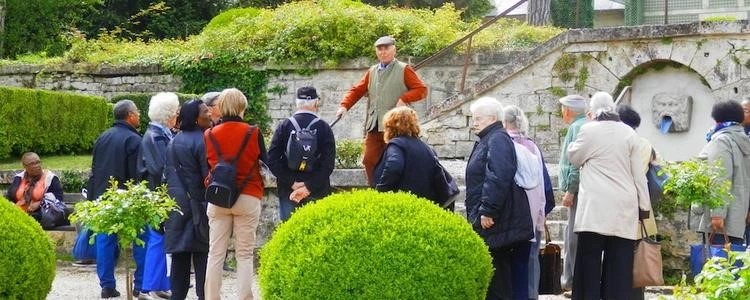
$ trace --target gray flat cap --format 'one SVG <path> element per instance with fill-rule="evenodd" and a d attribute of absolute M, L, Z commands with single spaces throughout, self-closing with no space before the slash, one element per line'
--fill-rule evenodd
<path fill-rule="evenodd" d="M 375 47 L 383 45 L 394 45 L 396 41 L 395 40 L 393 37 L 389 36 L 385 36 L 378 38 L 374 44 Z"/>
<path fill-rule="evenodd" d="M 216 104 L 216 101 L 221 93 L 219 92 L 207 92 L 209 93 L 205 93 L 201 98 L 202 101 L 208 106 L 212 106 Z"/>
<path fill-rule="evenodd" d="M 586 100 L 583 96 L 577 95 L 569 95 L 559 99 L 559 102 L 564 106 L 572 108 L 587 108 L 587 105 Z"/>

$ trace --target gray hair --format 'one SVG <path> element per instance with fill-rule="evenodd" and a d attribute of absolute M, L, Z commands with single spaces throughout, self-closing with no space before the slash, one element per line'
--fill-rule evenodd
<path fill-rule="evenodd" d="M 134 102 L 130 100 L 125 99 L 119 101 L 114 104 L 113 109 L 113 113 L 115 120 L 123 120 L 127 117 L 129 113 L 137 111 L 137 107 Z"/>
<path fill-rule="evenodd" d="M 155 95 L 151 97 L 149 104 L 148 116 L 151 121 L 160 124 L 165 125 L 169 119 L 175 116 L 179 107 L 179 102 L 177 94 L 166 92 L 162 92 Z"/>
<path fill-rule="evenodd" d="M 207 92 L 209 93 L 205 93 L 200 99 L 208 106 L 212 106 L 216 105 L 216 100 L 217 100 L 221 93 L 219 92 Z"/>
<path fill-rule="evenodd" d="M 590 110 L 594 116 L 596 118 L 604 114 L 616 114 L 616 107 L 614 103 L 613 99 L 611 95 L 605 92 L 597 92 L 593 95 L 589 104 Z"/>
<path fill-rule="evenodd" d="M 529 127 L 529 123 L 528 119 L 525 114 L 521 108 L 515 105 L 509 105 L 504 108 L 503 113 L 504 114 L 503 123 L 506 127 L 513 127 L 519 132 L 523 134 L 527 134 Z"/>
<path fill-rule="evenodd" d="M 473 116 L 495 116 L 497 120 L 503 120 L 503 106 L 496 98 L 490 97 L 481 97 L 473 102 L 470 106 L 470 111 Z"/>
<path fill-rule="evenodd" d="M 305 99 L 297 99 L 295 100 L 296 106 L 297 108 L 310 107 L 314 107 L 316 101 L 318 101 L 318 99 L 313 99 L 309 100 Z"/>

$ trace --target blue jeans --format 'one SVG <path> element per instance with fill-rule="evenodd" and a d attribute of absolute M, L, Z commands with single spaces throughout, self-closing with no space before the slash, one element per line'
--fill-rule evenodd
<path fill-rule="evenodd" d="M 149 227 L 147 230 L 148 240 L 145 253 L 145 265 L 149 267 L 144 270 L 142 286 L 142 291 L 166 291 L 170 290 L 170 281 L 167 275 L 167 269 L 166 254 L 164 248 L 164 238 L 162 234 Z"/>
<path fill-rule="evenodd" d="M 97 234 L 95 238 L 97 252 L 96 263 L 97 275 L 99 279 L 101 288 L 116 288 L 116 282 L 114 274 L 114 270 L 119 254 L 118 239 L 116 235 Z M 136 268 L 134 276 L 134 290 L 140 290 L 142 285 L 145 256 L 145 247 L 138 246 L 133 243 L 133 258 L 136 263 Z M 145 232 L 138 237 L 146 242 L 147 236 Z"/>
<path fill-rule="evenodd" d="M 279 209 L 280 219 L 282 222 L 288 220 L 293 212 L 298 208 L 298 204 L 290 200 L 289 197 L 291 193 L 287 193 L 279 192 Z"/>

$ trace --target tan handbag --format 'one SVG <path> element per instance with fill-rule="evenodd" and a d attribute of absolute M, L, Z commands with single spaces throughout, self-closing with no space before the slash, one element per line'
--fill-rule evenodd
<path fill-rule="evenodd" d="M 639 288 L 649 286 L 659 286 L 664 284 L 662 269 L 662 265 L 661 248 L 660 243 L 653 239 L 647 234 L 645 226 L 642 221 L 639 221 L 644 238 L 638 241 L 634 252 L 633 275 L 633 288 Z"/>

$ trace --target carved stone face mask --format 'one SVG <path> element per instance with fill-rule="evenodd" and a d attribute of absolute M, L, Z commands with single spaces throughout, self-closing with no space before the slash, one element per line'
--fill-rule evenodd
<path fill-rule="evenodd" d="M 692 104 L 693 100 L 691 96 L 667 93 L 659 93 L 654 96 L 652 100 L 652 116 L 654 125 L 664 134 L 668 132 L 684 132 L 689 130 L 692 112 Z"/>

